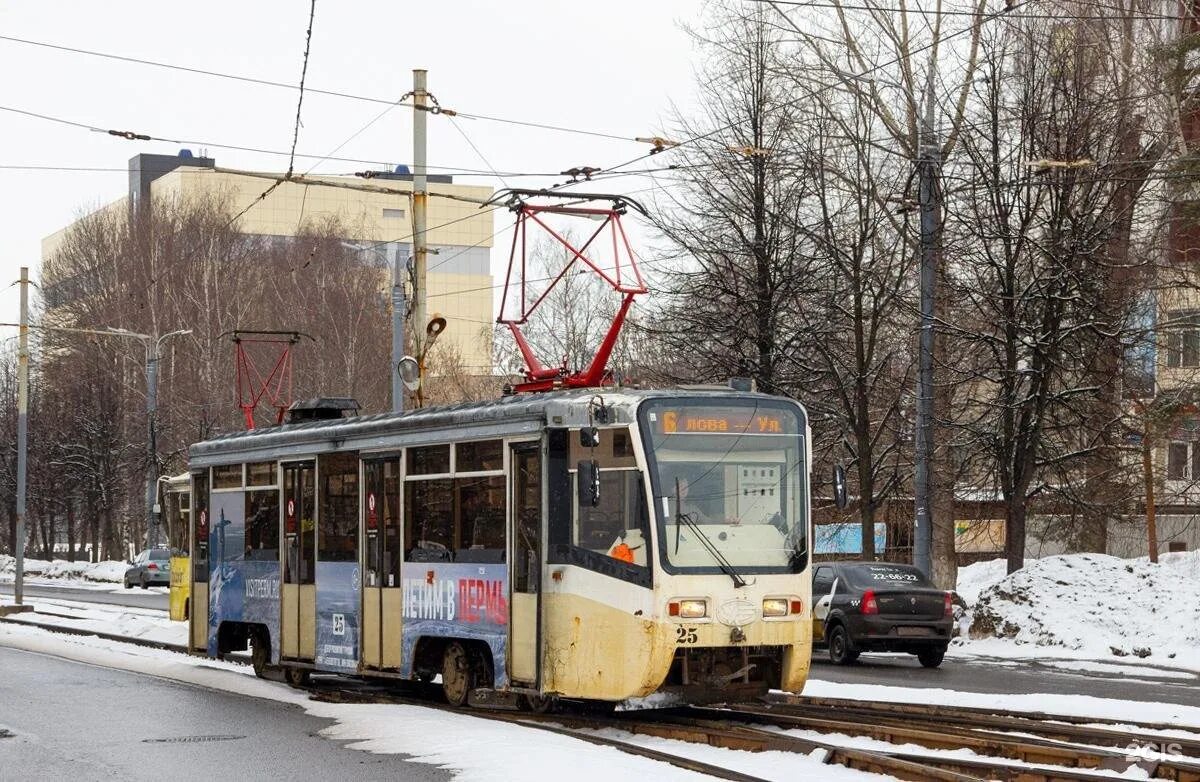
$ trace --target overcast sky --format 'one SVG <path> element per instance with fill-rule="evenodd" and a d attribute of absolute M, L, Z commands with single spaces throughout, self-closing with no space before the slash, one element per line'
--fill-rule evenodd
<path fill-rule="evenodd" d="M 558 0 L 443 0 L 434 3 L 317 0 L 307 86 L 393 100 L 411 88 L 411 69 L 428 68 L 430 90 L 446 108 L 632 137 L 654 135 L 671 113 L 672 103 L 687 106 L 693 94 L 694 50 L 681 24 L 698 24 L 705 0 L 615 1 L 588 4 Z M 0 105 L 97 126 L 196 142 L 224 167 L 285 171 L 287 157 L 219 149 L 215 143 L 288 151 L 296 108 L 296 90 L 250 84 L 0 40 Z M 298 82 L 309 6 L 307 0 L 214 0 L 204 3 L 118 1 L 9 2 L 0 3 L 0 35 L 290 83 Z M 17 289 L 8 287 L 25 264 L 37 275 L 41 239 L 97 205 L 119 198 L 127 191 L 127 159 L 138 153 L 176 154 L 180 144 L 131 141 L 0 110 L 0 280 L 0 322 L 18 319 Z M 610 166 L 648 150 L 639 143 L 459 118 L 457 123 L 488 161 L 500 171 L 555 172 L 574 166 Z M 298 152 L 327 155 L 384 109 L 380 104 L 309 93 L 305 95 Z M 411 156 L 411 109 L 397 107 L 338 151 L 337 156 L 408 164 Z M 429 117 L 430 165 L 490 169 L 445 117 Z M 649 181 L 631 177 L 605 183 L 609 191 L 645 189 Z M 100 167 L 111 172 L 28 171 L 13 166 Z M 348 173 L 368 166 L 328 161 L 317 173 Z M 509 180 L 509 185 L 546 185 L 563 178 Z M 457 181 L 496 184 L 494 177 L 456 177 Z M 296 170 L 306 172 L 315 160 L 299 159 Z M 497 229 L 508 218 L 498 212 Z"/>

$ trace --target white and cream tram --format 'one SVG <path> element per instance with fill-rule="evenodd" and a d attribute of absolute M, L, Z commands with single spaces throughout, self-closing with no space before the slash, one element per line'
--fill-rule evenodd
<path fill-rule="evenodd" d="M 505 397 L 497 401 L 256 429 L 198 443 L 189 450 L 193 489 L 191 650 L 212 656 L 250 648 L 259 674 L 278 668 L 297 685 L 313 671 L 428 681 L 440 673 L 448 701 L 462 705 L 471 693 L 494 698 L 520 695 L 536 706 L 557 698 L 617 701 L 668 690 L 693 701 L 731 698 L 777 688 L 798 693 L 806 682 L 811 644 L 809 557 L 809 434 L 805 410 L 787 398 L 717 389 L 567 391 Z"/>

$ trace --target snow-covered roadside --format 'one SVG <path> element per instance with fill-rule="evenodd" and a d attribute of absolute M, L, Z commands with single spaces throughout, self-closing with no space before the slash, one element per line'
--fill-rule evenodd
<path fill-rule="evenodd" d="M 248 667 L 88 637 L 66 636 L 0 621 L 0 646 L 6 646 L 299 706 L 310 715 L 334 721 L 320 733 L 327 738 L 347 742 L 352 749 L 384 754 L 406 754 L 414 760 L 458 772 L 455 778 L 467 782 L 505 782 L 535 769 L 538 777 L 562 776 L 577 782 L 608 782 L 615 778 L 652 778 L 659 782 L 707 780 L 703 775 L 567 737 L 448 711 L 401 705 L 332 704 L 309 700 L 306 695 L 283 684 L 255 678 Z M 769 779 L 867 780 L 877 782 L 884 777 L 821 764 L 818 759 L 778 752 L 755 753 L 706 747 L 620 733 L 617 738 Z"/>
<path fill-rule="evenodd" d="M 187 643 L 188 626 L 186 622 L 170 621 L 165 610 L 106 605 L 39 597 L 32 604 L 35 610 L 10 616 L 11 621 L 44 625 L 48 624 L 76 630 L 116 635 L 161 643 L 183 645 Z"/>
<path fill-rule="evenodd" d="M 970 634 L 953 642 L 950 657 L 980 656 L 1043 661 L 1063 667 L 1069 660 L 1076 669 L 1162 678 L 1180 678 L 1178 672 L 1200 673 L 1200 551 L 1163 555 L 1157 565 L 1145 559 L 1125 560 L 1098 554 L 1064 555 L 1029 561 L 1022 570 L 1007 576 L 1003 560 L 986 561 L 960 569 L 957 591 L 968 607 L 961 626 Z"/>

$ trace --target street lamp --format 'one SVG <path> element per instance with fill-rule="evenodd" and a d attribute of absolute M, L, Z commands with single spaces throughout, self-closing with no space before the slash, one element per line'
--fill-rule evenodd
<path fill-rule="evenodd" d="M 141 340 L 146 348 L 146 396 L 148 433 L 147 446 L 146 507 L 147 535 L 147 547 L 152 549 L 158 540 L 157 486 L 158 480 L 156 434 L 157 389 L 158 367 L 159 356 L 162 344 L 169 338 L 193 333 L 191 329 L 182 329 L 167 333 L 157 337 L 120 328 L 109 327 L 108 334 Z"/>

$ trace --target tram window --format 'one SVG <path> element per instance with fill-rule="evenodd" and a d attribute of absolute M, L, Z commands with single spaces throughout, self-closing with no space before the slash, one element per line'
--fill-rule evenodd
<path fill-rule="evenodd" d="M 193 473 L 193 508 L 195 512 L 195 523 L 193 527 L 194 534 L 192 546 L 192 559 L 193 581 L 207 582 L 209 577 L 208 554 L 208 526 L 209 486 L 208 471 Z"/>
<path fill-rule="evenodd" d="M 365 560 L 365 586 L 395 587 L 399 585 L 400 539 L 399 500 L 399 463 L 397 459 L 364 461 L 365 498 L 363 504 L 366 553 Z"/>
<path fill-rule="evenodd" d="M 450 561 L 455 547 L 454 536 L 454 494 L 453 481 L 449 479 L 410 481 L 405 484 L 406 549 L 409 561 L 418 562 Z"/>
<path fill-rule="evenodd" d="M 629 468 L 637 466 L 631 438 L 628 429 L 600 429 L 600 444 L 594 448 L 588 448 L 579 444 L 577 430 L 572 430 L 570 464 L 575 465 L 578 461 L 595 459 L 602 468 Z"/>
<path fill-rule="evenodd" d="M 456 548 L 455 561 L 464 562 L 503 562 L 505 550 L 505 476 L 454 479 L 456 500 L 455 507 Z"/>
<path fill-rule="evenodd" d="M 273 462 L 260 462 L 246 464 L 246 485 L 249 487 L 268 486 L 276 486 L 276 464 Z"/>
<path fill-rule="evenodd" d="M 609 470 L 600 472 L 600 504 L 596 506 L 575 507 L 572 541 L 575 546 L 610 556 L 616 556 L 637 565 L 647 565 L 648 515 L 642 472 L 635 470 Z"/>
<path fill-rule="evenodd" d="M 276 490 L 245 491 L 245 559 L 249 561 L 279 561 L 279 496 Z"/>
<path fill-rule="evenodd" d="M 499 440 L 481 441 L 460 443 L 456 445 L 455 473 L 472 472 L 498 471 L 503 469 L 503 443 Z"/>
<path fill-rule="evenodd" d="M 450 445 L 437 445 L 413 448 L 407 449 L 407 467 L 409 475 L 422 475 L 445 474 L 450 473 Z"/>
<path fill-rule="evenodd" d="M 285 506 L 284 523 L 287 554 L 284 558 L 284 582 L 291 584 L 313 584 L 315 575 L 315 500 L 313 467 L 312 463 L 284 465 L 284 488 Z M 288 515 L 286 502 L 291 501 L 292 514 Z"/>
<path fill-rule="evenodd" d="M 339 453 L 320 456 L 319 471 L 321 485 L 318 530 L 318 560 L 329 562 L 355 562 L 358 558 L 358 458 L 356 453 Z"/>
<path fill-rule="evenodd" d="M 214 466 L 212 470 L 212 489 L 237 489 L 242 487 L 242 464 Z"/>

